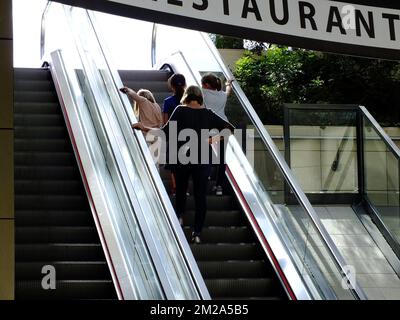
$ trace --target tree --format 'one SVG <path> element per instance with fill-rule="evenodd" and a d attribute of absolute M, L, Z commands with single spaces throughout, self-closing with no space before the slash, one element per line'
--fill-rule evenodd
<path fill-rule="evenodd" d="M 273 46 L 260 54 L 248 52 L 237 62 L 235 75 L 264 123 L 273 124 L 283 124 L 283 103 L 323 103 L 356 104 L 364 105 L 377 119 L 383 125 L 398 125 L 400 121 L 400 64 L 396 62 L 385 61 L 322 53 L 300 49 L 290 50 L 285 47 Z"/>

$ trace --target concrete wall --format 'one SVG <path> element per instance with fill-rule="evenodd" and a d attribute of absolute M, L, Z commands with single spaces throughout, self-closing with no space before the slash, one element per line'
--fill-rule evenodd
<path fill-rule="evenodd" d="M 357 154 L 355 137 L 356 133 L 354 128 L 346 132 L 346 128 L 340 127 L 327 127 L 323 129 L 317 127 L 291 127 L 291 135 L 298 137 L 291 141 L 291 166 L 295 175 L 305 192 L 318 192 L 323 191 L 336 192 L 352 192 L 357 190 Z M 371 132 L 365 132 L 367 139 L 365 146 L 366 180 L 366 188 L 376 205 L 399 205 L 399 175 L 398 162 L 386 149 L 385 144 L 376 139 L 375 133 Z M 267 152 L 265 152 L 263 144 L 255 139 L 255 162 L 256 171 L 264 182 L 268 190 L 278 193 L 283 192 L 283 178 Z M 282 126 L 266 126 L 276 145 L 284 156 L 283 130 Z M 336 171 L 332 171 L 332 164 L 336 157 L 336 153 L 344 135 L 355 138 L 346 140 L 341 146 L 339 164 Z M 386 132 L 393 138 L 396 144 L 400 147 L 400 128 L 385 128 Z"/>
<path fill-rule="evenodd" d="M 236 67 L 235 65 L 236 61 L 240 59 L 242 56 L 245 50 L 243 49 L 218 49 L 226 65 L 233 71 L 234 71 Z"/>
<path fill-rule="evenodd" d="M 13 124 L 13 45 L 12 22 L 12 0 L 2 0 L 0 3 L 0 106 L 0 300 L 9 300 L 14 299 L 14 268 L 15 263 L 14 254 L 14 196 L 13 141 L 14 137 Z"/>

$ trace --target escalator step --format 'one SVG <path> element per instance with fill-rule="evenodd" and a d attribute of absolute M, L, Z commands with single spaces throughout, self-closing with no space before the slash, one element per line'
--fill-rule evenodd
<path fill-rule="evenodd" d="M 64 118 L 63 118 L 62 114 L 43 114 L 45 115 L 39 114 L 15 114 L 14 117 L 14 122 L 15 126 L 26 126 L 30 127 L 39 126 L 65 126 Z"/>
<path fill-rule="evenodd" d="M 16 278 L 23 280 L 41 280 L 43 277 L 42 270 L 43 266 L 48 265 L 54 266 L 56 273 L 56 279 L 61 280 L 72 280 L 76 279 L 95 280 L 108 280 L 110 276 L 109 270 L 106 261 L 85 261 L 81 262 L 65 261 L 60 262 L 48 261 L 42 262 L 20 262 L 16 263 Z"/>
<path fill-rule="evenodd" d="M 52 82 L 48 80 L 38 80 L 40 79 L 34 80 L 30 80 L 18 79 L 14 81 L 14 89 L 18 91 L 35 91 L 33 90 L 40 91 L 48 91 L 55 90 L 54 86 Z"/>
<path fill-rule="evenodd" d="M 44 227 L 15 227 L 15 241 L 17 244 L 32 243 L 81 243 L 79 244 L 88 243 L 99 243 L 99 239 L 97 231 L 94 227 L 74 227 L 70 226 L 66 227 Z"/>
<path fill-rule="evenodd" d="M 233 210 L 237 209 L 236 203 L 232 197 L 233 196 L 220 196 L 211 195 L 207 196 L 207 206 L 208 210 Z M 194 197 L 191 193 L 191 195 L 187 197 L 187 199 L 186 206 L 187 210 L 194 210 L 195 206 Z M 173 204 L 175 203 L 175 199 L 171 199 L 171 200 Z"/>
<path fill-rule="evenodd" d="M 15 212 L 16 220 L 16 226 L 19 227 L 29 226 L 33 227 L 36 226 L 40 227 L 51 226 L 73 226 L 93 226 L 94 221 L 92 215 L 89 211 L 80 211 L 76 210 L 72 211 L 64 211 L 60 210 L 54 211 L 43 211 L 23 210 L 19 210 Z"/>
<path fill-rule="evenodd" d="M 169 92 L 169 96 L 171 93 L 168 89 L 168 85 L 166 81 L 165 80 L 159 81 L 150 81 L 144 80 L 140 81 L 136 80 L 129 80 L 127 81 L 123 81 L 124 85 L 129 87 L 136 91 L 143 88 L 143 89 L 147 89 L 153 92 Z"/>
<path fill-rule="evenodd" d="M 201 261 L 215 261 L 238 260 L 258 260 L 262 259 L 262 253 L 259 247 L 255 244 L 203 244 L 197 245 L 191 244 L 190 246 L 192 250 L 194 256 L 196 260 Z"/>
<path fill-rule="evenodd" d="M 15 194 L 28 194 L 33 195 L 37 194 L 58 195 L 78 195 L 83 193 L 82 183 L 78 180 L 64 180 L 60 181 L 54 180 L 16 180 L 15 183 Z"/>
<path fill-rule="evenodd" d="M 146 79 L 146 81 L 164 81 L 166 82 L 169 76 L 169 72 L 165 71 L 143 70 L 118 70 L 119 74 L 123 83 L 130 81 L 134 81 L 140 79 Z"/>
<path fill-rule="evenodd" d="M 205 222 L 205 227 L 212 226 L 240 226 L 244 225 L 245 221 L 242 213 L 238 210 L 224 210 L 218 211 L 212 210 L 208 210 L 206 215 Z M 194 225 L 194 218 L 195 214 L 193 210 L 188 210 L 184 217 L 184 221 L 186 225 Z"/>
<path fill-rule="evenodd" d="M 18 91 L 14 90 L 14 100 L 17 102 L 43 102 L 47 103 L 51 102 L 58 103 L 58 99 L 57 94 L 55 91 Z"/>
<path fill-rule="evenodd" d="M 263 261 L 252 261 L 199 261 L 198 263 L 202 276 L 207 279 L 226 278 L 264 278 L 273 275 L 273 271 L 270 265 Z"/>
<path fill-rule="evenodd" d="M 18 210 L 76 210 L 83 210 L 87 209 L 88 205 L 87 199 L 83 196 L 59 195 L 15 195 L 15 209 Z"/>
<path fill-rule="evenodd" d="M 71 147 L 70 142 L 65 139 L 14 139 L 14 146 L 18 151 L 23 152 L 29 152 L 33 151 L 42 152 L 62 152 L 69 151 Z"/>
<path fill-rule="evenodd" d="M 61 180 L 65 179 L 68 180 L 77 179 L 80 177 L 79 170 L 76 166 L 41 166 L 43 167 L 37 166 L 16 166 L 14 170 L 15 180 L 31 180 L 35 179 L 42 180 Z"/>
<path fill-rule="evenodd" d="M 17 244 L 15 248 L 15 257 L 17 262 L 63 261 L 100 261 L 105 259 L 101 244 L 57 244 Z"/>
<path fill-rule="evenodd" d="M 18 281 L 15 286 L 16 299 L 47 299 L 45 300 L 56 299 L 68 300 L 73 299 L 109 299 L 115 297 L 115 291 L 114 286 L 111 280 L 61 280 L 56 282 L 56 290 L 45 290 L 42 288 L 41 281 Z"/>
<path fill-rule="evenodd" d="M 50 153 L 52 152 L 20 152 L 16 150 L 14 154 L 14 162 L 16 166 L 69 166 L 67 167 L 75 166 L 76 164 L 75 156 L 70 152 Z M 21 179 L 25 179 L 22 176 Z"/>
<path fill-rule="evenodd" d="M 58 102 L 14 102 L 14 114 L 22 116 L 23 115 L 59 115 L 61 110 Z"/>
<path fill-rule="evenodd" d="M 253 235 L 247 227 L 205 227 L 202 232 L 201 239 L 202 243 L 248 243 L 252 243 L 254 240 Z M 192 228 L 188 227 L 185 227 L 184 230 L 185 236 L 189 242 L 191 237 Z"/>
<path fill-rule="evenodd" d="M 64 139 L 64 140 L 68 138 L 68 132 L 65 128 L 61 127 L 15 127 L 14 134 L 15 139 L 49 139 L 47 140 L 53 139 L 57 140 L 58 139 Z"/>
<path fill-rule="evenodd" d="M 52 82 L 51 74 L 48 68 L 15 68 L 14 71 L 14 79 L 21 80 L 44 81 L 48 81 Z"/>
<path fill-rule="evenodd" d="M 220 298 L 227 297 L 239 297 L 266 296 L 270 296 L 274 297 L 278 294 L 277 290 L 277 285 L 275 281 L 269 278 L 254 278 L 250 279 L 205 279 L 206 284 L 211 296 Z"/>

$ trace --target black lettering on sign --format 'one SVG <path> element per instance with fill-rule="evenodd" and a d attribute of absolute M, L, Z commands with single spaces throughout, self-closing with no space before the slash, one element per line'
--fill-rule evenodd
<path fill-rule="evenodd" d="M 360 37 L 361 37 L 361 22 L 366 32 L 367 32 L 370 38 L 375 38 L 374 21 L 373 13 L 374 12 L 368 11 L 368 23 L 362 14 L 360 10 L 356 9 L 355 11 L 356 31 L 356 35 Z"/>
<path fill-rule="evenodd" d="M 276 24 L 283 25 L 287 24 L 289 19 L 289 15 L 288 2 L 287 0 L 282 0 L 283 10 L 283 18 L 281 19 L 278 18 L 276 14 L 275 0 L 270 0 L 270 4 L 271 16 L 273 20 Z"/>
<path fill-rule="evenodd" d="M 330 9 L 327 27 L 327 32 L 332 33 L 333 26 L 334 27 L 338 27 L 341 33 L 342 34 L 346 35 L 346 32 L 344 28 L 342 23 L 342 19 L 338 8 L 333 6 L 331 6 Z"/>
<path fill-rule="evenodd" d="M 230 14 L 229 7 L 229 0 L 223 0 L 223 5 L 224 15 L 228 15 Z"/>
<path fill-rule="evenodd" d="M 202 3 L 200 4 L 196 4 L 198 3 L 193 2 L 193 8 L 199 10 L 206 10 L 208 7 L 208 0 L 201 0 Z"/>
<path fill-rule="evenodd" d="M 242 19 L 243 18 L 247 19 L 248 13 L 254 13 L 255 16 L 258 21 L 262 21 L 259 9 L 258 8 L 257 2 L 254 0 L 245 0 L 243 7 L 242 15 Z M 251 8 L 250 5 L 250 1 L 251 3 Z"/>
<path fill-rule="evenodd" d="M 173 5 L 181 6 L 182 8 L 183 4 L 183 1 L 181 0 L 168 0 L 168 2 L 166 3 Z"/>
<path fill-rule="evenodd" d="M 396 41 L 396 37 L 395 26 L 394 21 L 396 20 L 400 20 L 400 15 L 390 14 L 383 13 L 382 16 L 383 19 L 388 19 L 390 34 L 390 38 L 392 41 Z"/>
<path fill-rule="evenodd" d="M 311 24 L 311 26 L 313 30 L 318 31 L 317 26 L 315 21 L 314 18 L 316 11 L 314 6 L 308 2 L 300 1 L 299 4 L 300 20 L 301 24 L 301 28 L 306 29 L 307 27 L 306 22 L 306 18 Z M 308 13 L 306 13 L 306 8 L 308 8 Z"/>

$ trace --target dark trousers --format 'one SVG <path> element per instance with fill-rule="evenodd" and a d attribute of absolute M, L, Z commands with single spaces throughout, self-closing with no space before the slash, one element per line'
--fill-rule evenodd
<path fill-rule="evenodd" d="M 225 154 L 225 145 L 224 141 L 220 141 L 218 145 L 219 159 L 219 164 L 215 166 L 217 170 L 216 179 L 216 186 L 226 187 L 225 186 L 225 182 L 226 178 L 225 173 L 226 169 Z"/>
<path fill-rule="evenodd" d="M 179 219 L 185 214 L 187 196 L 186 194 L 190 176 L 192 176 L 193 182 L 193 191 L 195 203 L 195 215 L 194 232 L 201 233 L 205 219 L 207 207 L 207 198 L 206 200 L 208 185 L 208 179 L 210 172 L 210 165 L 177 165 L 176 170 L 174 171 L 176 182 L 176 212 Z"/>

